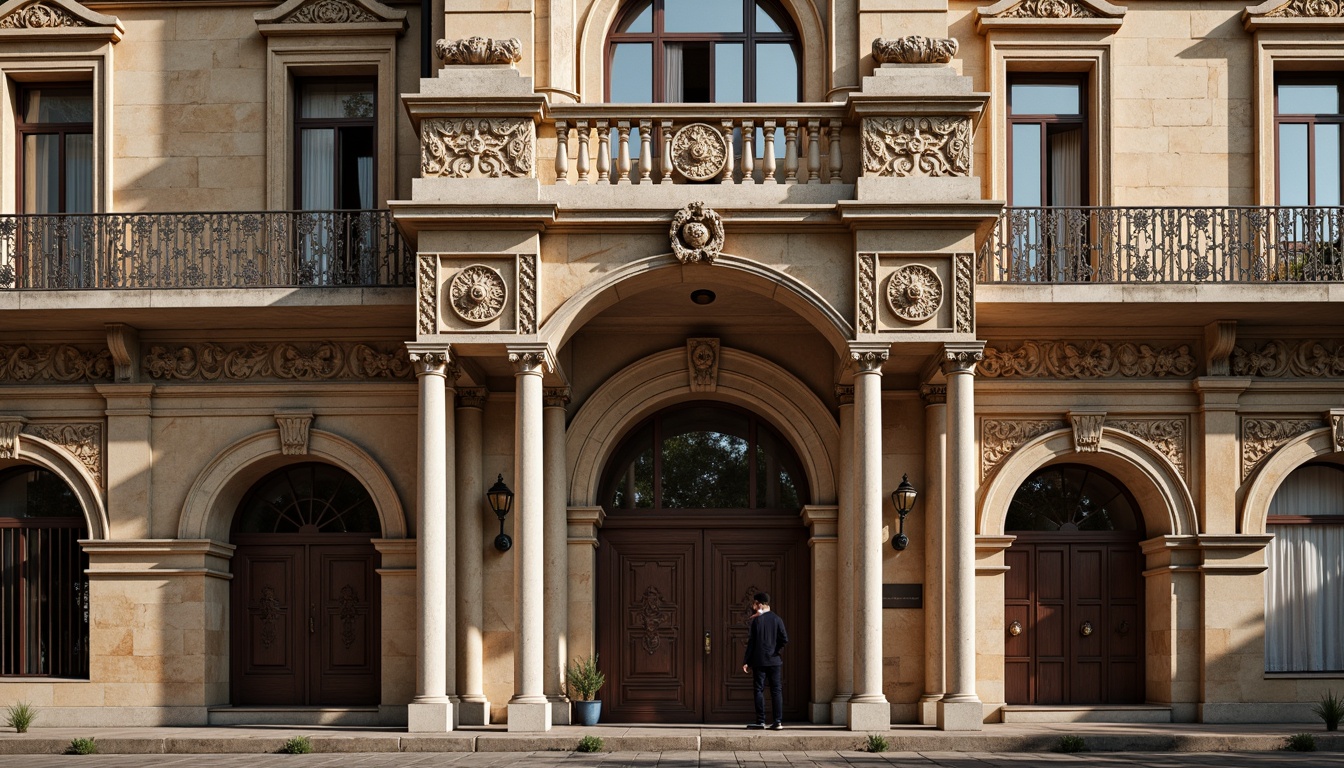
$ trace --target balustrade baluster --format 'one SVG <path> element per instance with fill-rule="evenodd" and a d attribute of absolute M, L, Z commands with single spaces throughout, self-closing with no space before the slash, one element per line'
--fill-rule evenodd
<path fill-rule="evenodd" d="M 829 124 L 828 148 L 830 157 L 829 174 L 829 184 L 842 184 L 843 160 L 842 156 L 841 135 L 842 125 L 840 120 L 830 119 Z"/>
<path fill-rule="evenodd" d="M 588 121 L 581 120 L 576 122 L 576 131 L 579 144 L 577 163 L 577 184 L 589 184 L 590 160 L 590 146 L 591 136 Z"/>
<path fill-rule="evenodd" d="M 743 184 L 755 184 L 754 174 L 755 166 L 755 147 L 754 138 L 755 122 L 751 120 L 744 120 L 742 124 L 742 160 L 741 164 Z"/>
<path fill-rule="evenodd" d="M 639 127 L 641 145 L 639 163 L 639 184 L 651 184 L 652 158 L 651 146 L 652 142 L 652 120 L 640 120 Z"/>
<path fill-rule="evenodd" d="M 785 124 L 785 139 L 786 147 L 785 164 L 785 184 L 793 184 L 797 182 L 798 158 L 799 154 L 798 139 L 798 121 L 789 119 Z"/>
<path fill-rule="evenodd" d="M 721 121 L 721 131 L 727 148 L 724 168 L 720 182 L 722 184 L 730 184 L 734 183 L 733 124 L 732 119 L 726 119 Z"/>
<path fill-rule="evenodd" d="M 610 131 L 610 120 L 597 120 L 597 126 L 599 141 L 598 170 L 598 183 L 610 183 L 611 162 L 610 143 L 611 138 Z"/>
<path fill-rule="evenodd" d="M 672 120 L 661 120 L 662 142 L 662 148 L 660 168 L 661 173 L 660 184 L 673 184 L 672 143 Z"/>
<path fill-rule="evenodd" d="M 630 184 L 631 159 L 629 145 L 630 121 L 618 121 L 618 134 L 619 146 L 617 184 Z"/>
<path fill-rule="evenodd" d="M 568 123 L 563 120 L 556 120 L 556 128 L 557 146 L 555 162 L 556 185 L 568 185 Z"/>
<path fill-rule="evenodd" d="M 808 153 L 807 184 L 821 184 L 820 135 L 820 119 L 814 118 L 808 121 Z"/>
<path fill-rule="evenodd" d="M 763 164 L 763 184 L 776 184 L 776 156 L 775 141 L 776 121 L 768 119 L 763 124 L 764 141 Z"/>

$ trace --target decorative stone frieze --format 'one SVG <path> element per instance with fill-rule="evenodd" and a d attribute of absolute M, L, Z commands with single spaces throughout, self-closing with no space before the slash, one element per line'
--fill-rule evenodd
<path fill-rule="evenodd" d="M 935 271 L 921 264 L 908 264 L 893 271 L 888 280 L 885 294 L 888 307 L 896 317 L 909 322 L 922 322 L 934 316 L 942 305 L 944 292 L 942 282 Z"/>
<path fill-rule="evenodd" d="M 955 303 L 954 308 L 954 331 L 958 333 L 974 333 L 974 270 L 973 255 L 969 253 L 954 254 Z"/>
<path fill-rule="evenodd" d="M 1344 16 L 1344 3 L 1339 0 L 1292 0 L 1263 15 L 1273 18 L 1335 18 Z"/>
<path fill-rule="evenodd" d="M 1108 427 L 1128 433 L 1151 444 L 1174 465 L 1182 476 L 1186 476 L 1186 421 L 1182 419 L 1124 419 L 1106 422 Z"/>
<path fill-rule="evenodd" d="M 865 174 L 889 177 L 938 177 L 969 176 L 971 168 L 971 122 L 968 117 L 952 116 L 931 116 L 927 117 L 865 117 L 862 124 L 863 168 Z"/>
<path fill-rule="evenodd" d="M 20 434 L 27 422 L 26 418 L 15 416 L 2 416 L 0 420 L 0 459 L 17 459 L 19 455 Z"/>
<path fill-rule="evenodd" d="M 872 54 L 875 61 L 881 64 L 919 64 L 950 63 L 957 52 L 959 45 L 956 39 L 931 38 L 919 35 L 913 35 L 894 39 L 875 38 L 872 45 Z"/>
<path fill-rule="evenodd" d="M 482 387 L 459 387 L 457 390 L 457 403 L 458 407 L 467 408 L 483 408 L 488 396 L 488 391 Z"/>
<path fill-rule="evenodd" d="M 720 341 L 716 338 L 688 338 L 687 343 L 687 360 L 690 388 L 692 392 L 714 392 L 717 387 Z"/>
<path fill-rule="evenodd" d="M 293 456 L 302 456 L 309 454 L 309 438 L 310 428 L 314 417 L 312 411 L 282 411 L 276 413 L 275 417 L 280 437 L 282 455 Z"/>
<path fill-rule="evenodd" d="M 417 304 L 418 330 L 420 335 L 434 334 L 437 329 L 438 286 L 437 273 L 437 256 L 431 255 L 419 255 L 417 262 L 418 299 Z"/>
<path fill-rule="evenodd" d="M 0 29 L 51 29 L 63 27 L 83 27 L 90 26 L 87 22 L 74 16 L 59 6 L 39 0 L 12 12 L 0 19 Z"/>
<path fill-rule="evenodd" d="M 876 305 L 877 283 L 876 277 L 877 255 L 873 253 L 861 253 L 858 257 L 858 278 L 857 282 L 858 294 L 858 329 L 860 333 L 876 333 L 877 328 L 876 317 Z"/>
<path fill-rule="evenodd" d="M 537 330 L 537 306 L 538 302 L 537 263 L 537 256 L 533 254 L 522 254 L 518 256 L 519 306 L 519 332 L 526 334 L 535 334 Z"/>
<path fill-rule="evenodd" d="M 503 313 L 508 293 L 507 284 L 499 272 L 486 266 L 477 264 L 466 267 L 458 271 L 449 283 L 448 296 L 450 306 L 457 315 L 466 322 L 479 325 L 495 320 Z"/>
<path fill-rule="evenodd" d="M 373 344 L 331 341 L 305 343 L 259 342 L 224 345 L 209 342 L 186 344 L 173 348 L 157 345 L 151 347 L 142 362 L 144 372 L 152 379 L 190 381 L 274 379 L 306 381 L 365 379 L 407 379 L 412 377 L 412 366 L 403 346 L 392 344 Z"/>
<path fill-rule="evenodd" d="M 535 125 L 530 118 L 431 118 L 421 121 L 422 176 L 431 177 L 466 178 L 530 178 L 534 172 L 535 146 Z"/>
<path fill-rule="evenodd" d="M 1254 344 L 1238 345 L 1231 353 L 1231 370 L 1234 375 L 1283 378 L 1290 377 L 1308 377 L 1313 378 L 1344 377 L 1344 342 L 1336 341 L 1304 340 L 1298 341 L 1273 340 Z"/>
<path fill-rule="evenodd" d="M 435 53 L 444 65 L 511 65 L 521 60 L 522 56 L 521 41 L 517 38 L 495 39 L 478 36 L 472 36 L 462 39 L 453 40 L 441 39 L 434 44 Z"/>
<path fill-rule="evenodd" d="M 695 201 L 680 210 L 673 217 L 669 230 L 669 238 L 674 255 L 684 264 L 701 262 L 711 265 L 721 251 L 725 240 L 724 226 L 720 215 L 701 201 Z"/>
<path fill-rule="evenodd" d="M 707 181 L 721 175 L 727 162 L 730 149 L 725 138 L 719 129 L 706 123 L 694 123 L 683 127 L 674 134 L 671 153 L 673 168 L 686 179 L 692 181 Z"/>
<path fill-rule="evenodd" d="M 300 7 L 281 21 L 281 23 L 334 24 L 368 23 L 382 20 L 358 5 L 347 0 L 315 0 Z"/>
<path fill-rule="evenodd" d="M 1241 447 L 1242 481 L 1246 480 L 1263 460 L 1292 438 L 1325 425 L 1321 419 L 1286 418 L 1252 418 L 1242 417 L 1241 422 Z"/>
<path fill-rule="evenodd" d="M 97 423 L 52 424 L 29 424 L 25 431 L 60 447 L 70 454 L 86 467 L 100 487 L 103 483 L 102 462 L 102 425 Z"/>
<path fill-rule="evenodd" d="M 1142 378 L 1193 375 L 1197 364 L 1188 345 L 1163 347 L 1125 342 L 1116 344 L 1098 341 L 1073 342 L 1055 341 L 1028 341 L 1010 351 L 987 346 L 980 368 L 981 375 L 990 378 L 1055 378 L 1059 379 Z"/>
<path fill-rule="evenodd" d="M 1011 419 L 1004 420 L 986 419 L 981 422 L 980 431 L 981 477 L 987 477 L 1001 461 L 1023 444 L 1041 435 L 1066 427 L 1064 421 L 1040 419 L 1031 420 Z"/>
<path fill-rule="evenodd" d="M 1127 11 L 1127 7 L 1114 5 L 1106 0 L 1001 0 L 995 4 L 976 10 L 976 30 L 982 34 L 995 30 L 1017 30 L 1034 32 L 1057 31 L 1063 29 L 1084 29 L 1097 32 L 1113 31 L 1119 28 Z"/>
<path fill-rule="evenodd" d="M 108 382 L 112 380 L 114 365 L 110 351 L 104 347 L 86 347 L 67 344 L 29 344 L 7 345 L 0 344 L 0 382 L 7 383 L 46 382 L 85 383 Z"/>
<path fill-rule="evenodd" d="M 1106 414 L 1099 412 L 1095 413 L 1087 412 L 1069 412 L 1068 416 L 1073 430 L 1073 440 L 1075 453 L 1095 453 L 1100 451 L 1101 441 Z"/>
<path fill-rule="evenodd" d="M 1031 18 L 1054 19 L 1095 18 L 1099 15 L 1083 4 L 1074 0 L 1024 0 L 1000 15 L 1004 18 Z"/>

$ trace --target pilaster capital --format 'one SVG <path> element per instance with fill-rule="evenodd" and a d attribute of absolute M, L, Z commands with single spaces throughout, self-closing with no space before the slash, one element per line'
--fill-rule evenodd
<path fill-rule="evenodd" d="M 544 406 L 548 408 L 563 408 L 571 401 L 571 392 L 569 387 L 548 387 L 543 389 L 543 394 Z"/>
<path fill-rule="evenodd" d="M 853 405 L 855 392 L 853 385 L 835 385 L 835 398 L 840 406 L 848 406 Z"/>
<path fill-rule="evenodd" d="M 554 358 L 547 345 L 523 345 L 508 347 L 507 352 L 509 362 L 513 365 L 516 375 L 542 375 L 553 368 Z"/>
<path fill-rule="evenodd" d="M 880 373 L 882 367 L 890 357 L 890 343 L 850 343 L 849 348 L 850 363 L 854 365 L 858 373 Z"/>
<path fill-rule="evenodd" d="M 20 416 L 4 415 L 0 417 L 0 459 L 17 459 L 19 452 L 19 436 L 27 422 L 26 418 Z"/>
<path fill-rule="evenodd" d="M 969 374 L 974 375 L 976 366 L 984 357 L 985 341 L 944 344 L 941 354 L 941 367 L 944 374 Z"/>
<path fill-rule="evenodd" d="M 488 394 L 486 388 L 482 387 L 463 387 L 457 389 L 458 408 L 471 408 L 482 409 Z"/>
<path fill-rule="evenodd" d="M 942 405 L 946 404 L 947 398 L 947 389 L 946 384 L 925 384 L 920 386 L 920 396 L 926 406 L 931 405 Z"/>
<path fill-rule="evenodd" d="M 417 377 L 428 375 L 447 377 L 451 358 L 448 348 L 428 348 L 408 344 L 408 358 L 411 362 Z M 456 378 L 457 372 L 454 365 L 452 376 Z"/>
<path fill-rule="evenodd" d="M 1331 409 L 1327 415 L 1329 421 L 1334 449 L 1338 452 L 1344 452 L 1344 409 Z"/>

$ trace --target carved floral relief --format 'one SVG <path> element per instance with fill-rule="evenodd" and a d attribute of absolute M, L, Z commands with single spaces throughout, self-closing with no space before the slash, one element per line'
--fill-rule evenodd
<path fill-rule="evenodd" d="M 458 317 L 470 323 L 481 324 L 495 320 L 503 313 L 508 292 L 504 278 L 497 271 L 486 266 L 477 264 L 466 267 L 458 271 L 449 283 L 449 304 Z"/>
<path fill-rule="evenodd" d="M 23 7 L 0 19 L 0 29 L 48 29 L 64 27 L 78 27 L 89 26 L 86 22 L 73 16 L 60 6 L 38 1 Z"/>
<path fill-rule="evenodd" d="M 888 279 L 886 293 L 886 299 L 889 310 L 897 317 L 908 322 L 921 322 L 932 318 L 942 305 L 944 292 L 942 282 L 935 271 L 924 265 L 918 264 L 909 264 L 894 270 Z"/>
<path fill-rule="evenodd" d="M 692 392 L 711 392 L 716 389 L 718 373 L 720 340 L 716 338 L 689 338 L 687 342 L 687 362 L 690 381 L 689 385 Z"/>
<path fill-rule="evenodd" d="M 938 177 L 969 176 L 971 165 L 971 124 L 969 118 L 951 116 L 935 117 L 867 117 L 862 122 L 864 174 L 898 177 Z"/>
<path fill-rule="evenodd" d="M 1023 2 L 1004 12 L 1001 18 L 1033 18 L 1056 19 L 1085 18 L 1094 18 L 1098 15 L 1090 9 L 1075 0 L 1023 0 Z"/>
<path fill-rule="evenodd" d="M 378 22 L 379 18 L 358 5 L 347 0 L 316 0 L 301 7 L 284 19 L 282 23 L 340 24 Z"/>
<path fill-rule="evenodd" d="M 1335 341 L 1305 340 L 1295 342 L 1274 340 L 1260 343 L 1256 346 L 1238 345 L 1231 353 L 1230 366 L 1232 373 L 1239 376 L 1281 377 L 1344 377 L 1344 342 Z"/>
<path fill-rule="evenodd" d="M 706 181 L 717 177 L 724 171 L 730 149 L 720 130 L 706 123 L 694 123 L 683 127 L 676 132 L 672 140 L 672 160 L 674 169 L 685 178 L 692 181 Z"/>
<path fill-rule="evenodd" d="M 418 258 L 417 267 L 418 299 L 417 305 L 418 327 L 420 335 L 429 335 L 435 333 L 438 327 L 436 323 L 438 300 L 437 257 L 433 255 L 422 255 Z"/>
<path fill-rule="evenodd" d="M 1182 477 L 1186 476 L 1186 421 L 1182 419 L 1122 419 L 1107 422 L 1107 426 L 1130 434 L 1151 444 L 1174 465 Z"/>
<path fill-rule="evenodd" d="M 535 156 L 534 124 L 528 118 L 499 118 L 463 119 L 435 118 L 422 121 L 422 174 L 429 177 L 472 178 L 527 178 L 532 176 Z"/>
<path fill-rule="evenodd" d="M 91 474 L 100 487 L 103 483 L 102 472 L 102 452 L 103 448 L 102 425 L 98 423 L 79 423 L 77 424 L 29 424 L 25 431 L 61 447 L 77 459 Z"/>
<path fill-rule="evenodd" d="M 1320 419 L 1282 418 L 1241 418 L 1241 442 L 1242 480 L 1249 478 L 1259 464 L 1273 452 L 1293 438 L 1306 432 L 1323 427 L 1325 423 Z"/>
<path fill-rule="evenodd" d="M 310 413 L 276 413 L 276 420 L 280 438 L 282 455 L 300 456 L 309 454 L 310 436 L 310 429 L 314 416 Z"/>
<path fill-rule="evenodd" d="M 669 627 L 672 618 L 673 608 L 665 602 L 661 593 L 656 587 L 649 586 L 645 591 L 641 600 L 636 608 L 636 617 L 637 623 L 644 633 L 642 644 L 647 654 L 653 655 L 661 644 L 664 634 L 674 639 L 676 635 L 675 627 Z"/>
<path fill-rule="evenodd" d="M 958 333 L 974 333 L 973 296 L 974 287 L 973 260 L 972 254 L 966 253 L 954 255 L 955 302 L 954 311 L 954 331 Z"/>
<path fill-rule="evenodd" d="M 533 334 L 537 332 L 537 304 L 538 300 L 537 267 L 537 254 L 523 254 L 518 257 L 519 303 L 519 332 L 527 334 Z"/>
<path fill-rule="evenodd" d="M 1284 5 L 1266 14 L 1267 17 L 1308 18 L 1331 18 L 1344 16 L 1344 3 L 1339 0 L 1292 0 Z"/>
<path fill-rule="evenodd" d="M 985 348 L 985 357 L 979 368 L 979 373 L 988 378 L 1039 378 L 1084 379 L 1124 377 L 1142 378 L 1193 375 L 1197 363 L 1188 345 L 1162 347 L 1126 342 L 1115 344 L 1097 341 L 1075 342 L 1051 341 L 1042 342 L 1028 341 L 1012 351 L 989 347 Z"/>
<path fill-rule="evenodd" d="M 0 345 L 0 382 L 17 383 L 38 381 L 47 382 L 85 383 L 112 381 L 114 365 L 110 351 L 106 348 L 84 348 L 68 344 L 45 345 L 41 344 Z"/>
<path fill-rule="evenodd" d="M 720 253 L 725 241 L 725 234 L 722 219 L 719 214 L 702 202 L 698 201 L 691 203 L 677 212 L 673 217 L 669 230 L 669 239 L 674 254 L 682 264 L 702 262 L 710 265 Z"/>
<path fill-rule="evenodd" d="M 439 39 L 434 46 L 434 50 L 444 65 L 479 65 L 512 64 L 521 60 L 521 41 L 517 38 L 494 39 L 476 36 L 455 40 Z"/>
<path fill-rule="evenodd" d="M 917 35 L 913 35 L 895 39 L 875 38 L 872 45 L 873 59 L 879 63 L 912 64 L 949 63 L 958 51 L 958 41 L 954 39 L 933 38 Z"/>
<path fill-rule="evenodd" d="M 158 345 L 152 346 L 143 359 L 143 370 L 150 378 L 162 380 L 223 380 L 278 379 L 310 381 L 346 379 L 410 379 L 413 371 L 404 346 L 395 344 L 375 344 L 323 341 L 307 343 L 245 343 L 226 346 L 209 342 L 182 345 L 174 348 Z"/>
<path fill-rule="evenodd" d="M 1100 451 L 1103 428 L 1105 421 L 1105 413 L 1074 413 L 1070 412 L 1069 416 L 1073 431 L 1074 450 L 1078 453 L 1095 453 Z"/>
<path fill-rule="evenodd" d="M 876 267 L 877 255 L 870 253 L 860 253 L 858 259 L 858 329 L 860 333 L 876 333 Z"/>
<path fill-rule="evenodd" d="M 982 463 L 981 470 L 982 478 L 987 477 L 1001 461 L 1023 444 L 1045 433 L 1064 428 L 1066 423 L 1058 419 L 1051 420 L 1037 419 L 1035 420 L 985 420 L 981 422 L 980 449 Z"/>

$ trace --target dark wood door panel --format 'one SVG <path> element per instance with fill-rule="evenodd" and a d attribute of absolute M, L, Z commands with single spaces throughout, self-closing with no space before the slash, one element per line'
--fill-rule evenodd
<path fill-rule="evenodd" d="M 315 651 L 310 666 L 312 703 L 354 705 L 379 703 L 379 660 L 376 653 L 379 621 L 376 612 L 376 555 L 367 546 L 349 545 L 323 546 L 313 545 L 308 556 L 313 567 L 310 582 L 316 588 L 310 596 L 310 611 L 314 614 L 309 636 L 310 646 Z"/>
<path fill-rule="evenodd" d="M 235 575 L 232 586 L 232 673 L 233 703 L 243 705 L 287 704 L 303 698 L 305 685 L 304 646 L 306 639 L 301 632 L 305 575 L 303 571 L 304 552 L 302 546 L 238 549 L 233 560 Z"/>

